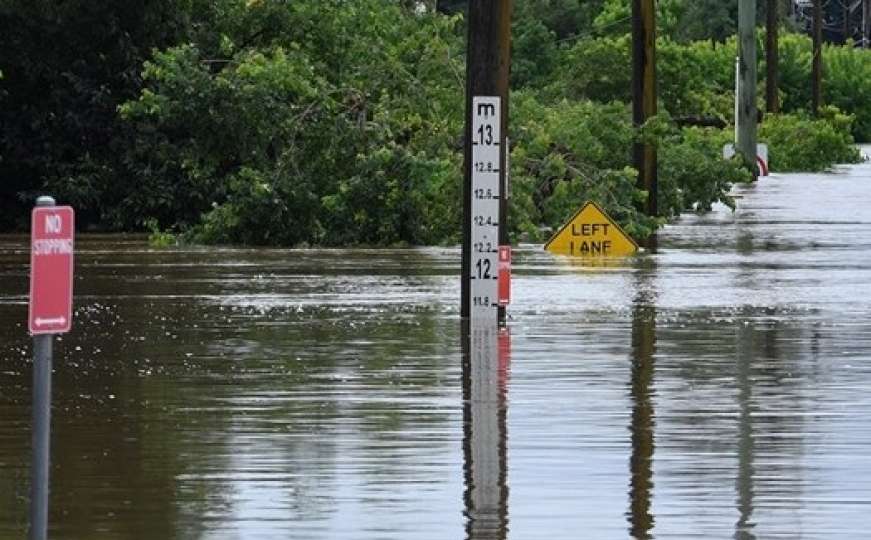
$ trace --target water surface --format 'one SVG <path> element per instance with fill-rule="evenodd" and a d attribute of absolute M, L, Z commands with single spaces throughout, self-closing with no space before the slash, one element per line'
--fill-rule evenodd
<path fill-rule="evenodd" d="M 612 265 L 584 265 L 549 256 L 538 246 L 521 246 L 515 256 L 513 301 L 508 332 L 474 335 L 465 347 L 458 315 L 458 249 L 278 250 L 211 248 L 150 249 L 139 237 L 79 236 L 74 331 L 55 343 L 50 536 L 60 539 L 195 538 L 417 539 L 654 538 L 864 538 L 871 519 L 871 391 L 871 212 L 871 165 L 858 165 L 825 175 L 777 175 L 738 190 L 739 209 L 683 218 L 661 231 L 658 250 Z M 29 493 L 30 343 L 26 333 L 27 238 L 6 235 L 0 245 L 0 539 L 25 536 Z"/>

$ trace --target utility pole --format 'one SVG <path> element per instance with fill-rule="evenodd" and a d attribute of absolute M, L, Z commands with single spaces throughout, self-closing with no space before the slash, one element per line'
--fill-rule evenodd
<path fill-rule="evenodd" d="M 863 0 L 862 13 L 862 48 L 869 48 L 869 39 L 871 39 L 871 0 Z"/>
<path fill-rule="evenodd" d="M 813 0 L 813 27 L 812 31 L 813 37 L 812 80 L 812 110 L 814 115 L 818 115 L 822 104 L 822 0 Z"/>
<path fill-rule="evenodd" d="M 766 109 L 768 113 L 775 114 L 779 112 L 778 77 L 779 66 L 778 47 L 778 31 L 779 15 L 778 10 L 779 0 L 767 0 L 766 49 Z"/>
<path fill-rule="evenodd" d="M 844 44 L 847 45 L 850 35 L 850 17 L 851 13 L 850 9 L 849 0 L 845 0 L 842 8 L 843 18 L 843 28 Z"/>
<path fill-rule="evenodd" d="M 464 209 L 461 292 L 461 318 L 470 318 L 473 312 L 504 322 L 505 308 L 497 308 L 496 279 L 498 260 L 498 246 L 508 243 L 506 222 L 507 214 L 506 180 L 509 79 L 512 0 L 468 0 L 468 35 L 464 177 L 463 192 Z M 479 245 L 473 249 L 473 242 Z"/>
<path fill-rule="evenodd" d="M 742 155 L 747 166 L 752 170 L 755 178 L 757 169 L 756 161 L 757 151 L 757 110 L 756 103 L 757 81 L 756 46 L 756 0 L 739 0 L 738 31 L 739 66 L 738 70 L 739 80 L 738 109 L 738 138 L 736 146 L 737 152 Z"/>
<path fill-rule="evenodd" d="M 654 0 L 632 0 L 633 77 L 632 81 L 633 95 L 633 123 L 636 128 L 641 127 L 648 119 L 657 114 L 656 69 L 655 47 L 656 43 L 655 26 L 655 7 Z M 634 164 L 638 172 L 638 186 L 649 194 L 644 208 L 645 213 L 650 216 L 658 216 L 658 203 L 657 153 L 654 146 L 637 142 L 634 146 Z"/>

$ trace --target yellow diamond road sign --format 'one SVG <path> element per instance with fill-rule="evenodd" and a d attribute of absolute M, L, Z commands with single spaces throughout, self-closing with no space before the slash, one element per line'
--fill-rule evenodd
<path fill-rule="evenodd" d="M 577 257 L 618 257 L 631 255 L 638 250 L 638 246 L 595 202 L 588 202 L 545 245 L 545 250 L 552 253 Z"/>

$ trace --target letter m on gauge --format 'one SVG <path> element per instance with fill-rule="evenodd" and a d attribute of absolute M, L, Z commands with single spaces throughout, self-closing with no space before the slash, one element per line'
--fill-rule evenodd
<path fill-rule="evenodd" d="M 51 334 L 68 332 L 71 328 L 72 308 L 74 229 L 74 210 L 67 206 L 46 206 L 34 208 L 32 215 L 31 230 L 31 260 L 29 314 L 29 330 L 31 334 Z"/>

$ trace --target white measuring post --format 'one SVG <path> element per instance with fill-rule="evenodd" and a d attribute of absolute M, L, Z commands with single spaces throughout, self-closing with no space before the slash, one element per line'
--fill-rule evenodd
<path fill-rule="evenodd" d="M 497 96 L 474 96 L 472 102 L 471 216 L 471 239 L 472 243 L 470 273 L 466 278 L 470 280 L 470 317 L 473 321 L 498 323 L 499 216 L 501 193 L 500 185 L 501 155 L 501 98 Z"/>

